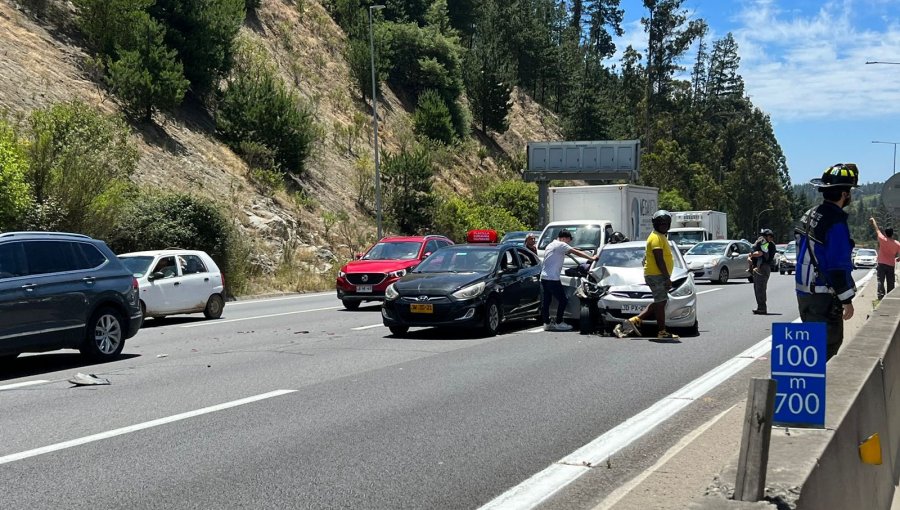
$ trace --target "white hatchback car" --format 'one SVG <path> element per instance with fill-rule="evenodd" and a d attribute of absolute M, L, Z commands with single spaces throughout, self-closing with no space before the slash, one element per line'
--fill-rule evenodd
<path fill-rule="evenodd" d="M 224 276 L 210 256 L 202 251 L 171 249 L 167 250 L 136 252 L 118 255 L 123 264 L 130 270 L 138 281 L 140 289 L 140 304 L 144 317 L 162 318 L 168 315 L 198 313 L 202 311 L 207 318 L 214 319 L 221 317 L 224 307 Z"/>

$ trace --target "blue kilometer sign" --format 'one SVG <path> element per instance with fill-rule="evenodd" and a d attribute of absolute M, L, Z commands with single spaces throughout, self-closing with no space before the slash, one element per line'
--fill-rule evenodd
<path fill-rule="evenodd" d="M 774 425 L 823 428 L 825 415 L 826 362 L 827 360 L 825 323 L 774 323 L 772 327 L 771 376 L 777 382 L 775 406 Z"/>

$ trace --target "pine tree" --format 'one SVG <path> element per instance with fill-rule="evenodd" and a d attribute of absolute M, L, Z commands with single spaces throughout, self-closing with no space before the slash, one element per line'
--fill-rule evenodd
<path fill-rule="evenodd" d="M 120 48 L 117 59 L 109 64 L 109 84 L 118 97 L 124 102 L 126 111 L 140 120 L 149 121 L 154 109 L 169 110 L 179 105 L 188 87 L 188 83 L 183 74 L 182 64 L 177 60 L 175 51 L 168 49 L 164 44 L 165 28 L 144 13 L 135 27 L 134 45 L 132 49 Z"/>
<path fill-rule="evenodd" d="M 473 37 L 473 45 L 467 56 L 464 77 L 468 97 L 473 114 L 483 133 L 487 134 L 489 128 L 504 133 L 509 127 L 507 116 L 512 103 L 510 99 L 512 88 L 509 82 L 508 57 L 503 53 L 501 44 L 494 29 L 501 20 L 497 0 L 483 0 L 479 24 Z"/>
<path fill-rule="evenodd" d="M 744 93 L 744 85 L 743 80 L 739 73 L 740 58 L 738 54 L 738 46 L 731 33 L 728 33 L 725 38 L 719 40 L 714 43 L 711 55 L 706 83 L 707 92 L 710 99 L 716 101 L 728 101 L 733 103 L 742 100 Z"/>
<path fill-rule="evenodd" d="M 455 134 L 450 112 L 445 102 L 435 90 L 427 90 L 419 96 L 417 107 L 413 116 L 414 129 L 416 133 L 427 138 L 447 144 L 453 141 Z"/>

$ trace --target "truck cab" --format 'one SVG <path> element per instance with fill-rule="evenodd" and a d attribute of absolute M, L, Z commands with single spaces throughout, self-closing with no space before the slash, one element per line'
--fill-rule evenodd
<path fill-rule="evenodd" d="M 539 258 L 543 259 L 545 248 L 554 240 L 558 238 L 559 233 L 563 230 L 567 230 L 573 235 L 571 246 L 580 250 L 595 253 L 606 243 L 613 230 L 613 223 L 608 220 L 562 220 L 548 223 L 540 235 L 537 246 Z M 570 267 L 575 265 L 575 261 L 568 257 L 563 267 Z"/>
<path fill-rule="evenodd" d="M 668 233 L 668 239 L 676 244 L 680 252 L 684 253 L 698 243 L 711 240 L 727 239 L 727 217 L 725 213 L 716 211 L 683 211 L 672 213 L 672 225 Z"/>

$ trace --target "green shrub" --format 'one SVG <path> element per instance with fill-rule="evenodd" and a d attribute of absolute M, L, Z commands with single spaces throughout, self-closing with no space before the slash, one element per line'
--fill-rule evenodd
<path fill-rule="evenodd" d="M 150 121 L 154 109 L 171 110 L 181 103 L 189 84 L 185 78 L 182 64 L 176 58 L 176 52 L 167 48 L 164 42 L 165 29 L 143 12 L 133 30 L 137 33 L 136 42 L 132 49 L 118 48 L 118 58 L 109 63 L 108 74 L 108 81 L 113 91 L 124 103 L 126 112 L 138 119 L 145 121 Z"/>
<path fill-rule="evenodd" d="M 507 232 L 526 230 L 526 226 L 506 210 L 496 205 L 479 204 L 454 196 L 437 204 L 433 230 L 447 235 L 456 242 L 465 242 L 466 232 L 473 229 L 495 229 L 501 237 Z"/>
<path fill-rule="evenodd" d="M 11 127 L 4 122 L 0 120 L 0 232 L 18 228 L 22 217 L 32 206 L 31 188 L 27 180 L 27 161 L 25 147 Z"/>
<path fill-rule="evenodd" d="M 411 149 L 405 149 L 394 155 L 386 154 L 383 161 L 382 176 L 386 201 L 385 206 L 386 217 L 403 233 L 413 234 L 431 225 L 434 201 L 432 186 L 433 166 L 427 150 L 422 145 Z"/>
<path fill-rule="evenodd" d="M 238 152 L 242 142 L 252 142 L 265 146 L 274 152 L 275 161 L 282 172 L 302 173 L 306 160 L 317 137 L 312 111 L 295 93 L 288 89 L 259 55 L 253 55 L 252 48 L 236 67 L 233 78 L 224 91 L 216 112 L 217 129 L 223 139 Z"/>
<path fill-rule="evenodd" d="M 76 24 L 87 40 L 89 47 L 104 57 L 116 57 L 117 48 L 133 48 L 135 41 L 134 27 L 138 24 L 141 17 L 146 15 L 147 8 L 152 4 L 154 0 L 72 0 L 77 9 Z"/>
<path fill-rule="evenodd" d="M 418 135 L 447 144 L 452 142 L 455 134 L 449 109 L 444 101 L 436 91 L 428 90 L 419 96 L 418 104 L 414 114 L 413 122 L 415 131 Z"/>
<path fill-rule="evenodd" d="M 138 160 L 138 152 L 130 140 L 130 129 L 120 117 L 106 115 L 79 101 L 54 105 L 48 109 L 35 111 L 30 120 L 30 144 L 28 150 L 29 164 L 28 179 L 38 204 L 56 203 L 53 208 L 63 211 L 65 215 L 58 228 L 104 238 L 110 231 L 133 189 L 130 179 Z"/>
<path fill-rule="evenodd" d="M 495 184 L 478 195 L 478 203 L 494 205 L 507 211 L 522 224 L 530 228 L 535 227 L 538 223 L 538 192 L 537 185 L 519 180 L 509 180 Z"/>

